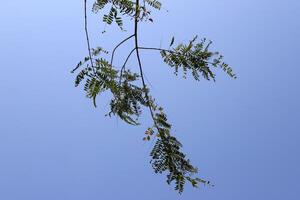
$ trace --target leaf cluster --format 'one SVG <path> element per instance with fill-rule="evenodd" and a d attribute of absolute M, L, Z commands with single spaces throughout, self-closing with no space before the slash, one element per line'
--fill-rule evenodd
<path fill-rule="evenodd" d="M 150 18 L 151 12 L 149 8 L 148 10 L 148 6 L 155 9 L 160 10 L 162 5 L 160 1 L 154 0 L 145 0 L 143 1 L 143 5 L 139 5 L 137 9 L 136 7 L 136 3 L 131 0 L 98 0 L 94 3 L 92 11 L 95 13 L 97 13 L 101 10 L 105 8 L 106 6 L 110 6 L 109 12 L 108 13 L 103 15 L 103 22 L 109 25 L 111 25 L 114 21 L 122 31 L 123 29 L 124 31 L 123 25 L 123 21 L 122 16 L 126 16 L 131 18 L 131 19 L 135 17 L 136 11 L 137 10 L 138 10 L 139 16 L 139 20 L 148 20 L 152 22 L 153 20 L 154 19 Z"/>
<path fill-rule="evenodd" d="M 184 77 L 186 77 L 188 70 L 196 80 L 200 80 L 201 75 L 205 80 L 215 80 L 215 75 L 210 67 L 219 67 L 223 69 L 230 77 L 235 78 L 237 77 L 233 72 L 232 68 L 228 66 L 229 65 L 222 61 L 223 57 L 219 52 L 213 52 L 208 49 L 212 43 L 211 41 L 207 43 L 205 38 L 201 40 L 201 41 L 197 43 L 197 35 L 187 45 L 183 44 L 179 44 L 179 45 L 171 49 L 165 50 L 161 50 L 161 55 L 164 60 L 164 62 L 175 69 L 175 74 L 178 74 L 179 69 L 183 69 Z M 171 42 L 170 47 L 174 45 L 174 37 Z"/>
<path fill-rule="evenodd" d="M 158 138 L 150 154 L 151 158 L 152 158 L 151 163 L 155 173 L 167 173 L 167 183 L 170 184 L 173 182 L 175 183 L 175 189 L 180 193 L 182 193 L 184 189 L 184 186 L 187 181 L 191 183 L 193 187 L 197 187 L 199 183 L 207 184 L 208 182 L 203 180 L 199 178 L 192 178 L 199 170 L 191 164 L 189 159 L 187 159 L 185 154 L 181 151 L 182 145 L 175 137 L 170 134 L 171 130 L 171 125 L 167 121 L 167 117 L 162 108 L 159 108 L 159 110 L 156 114 L 155 121 L 158 132 Z"/>
<path fill-rule="evenodd" d="M 98 95 L 103 92 L 108 91 L 112 94 L 113 98 L 111 99 L 110 106 L 110 110 L 107 115 L 109 116 L 116 115 L 126 122 L 132 125 L 139 125 L 138 118 L 142 112 L 141 106 L 147 106 L 147 101 L 145 97 L 145 89 L 135 84 L 139 77 L 139 75 L 128 70 L 124 70 L 121 76 L 119 71 L 115 69 L 103 58 L 92 58 L 95 66 L 93 71 L 93 69 L 88 62 L 91 58 L 87 57 L 83 61 L 79 62 L 78 66 L 86 65 L 81 71 L 80 71 L 76 77 L 75 82 L 75 86 L 78 87 L 82 81 L 85 81 L 84 85 L 84 89 L 87 97 L 92 99 L 95 107 L 96 107 L 96 99 Z M 93 51 L 93 56 L 97 56 L 103 51 Z"/>

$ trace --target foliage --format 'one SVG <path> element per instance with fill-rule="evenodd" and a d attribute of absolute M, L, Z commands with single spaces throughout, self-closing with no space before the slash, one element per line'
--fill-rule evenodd
<path fill-rule="evenodd" d="M 72 72 L 79 70 L 75 80 L 76 88 L 84 81 L 84 89 L 87 97 L 92 99 L 94 105 L 96 108 L 96 98 L 102 93 L 106 91 L 111 93 L 110 110 L 107 114 L 109 117 L 115 115 L 127 123 L 133 125 L 139 125 L 139 118 L 145 108 L 149 109 L 153 123 L 152 127 L 148 128 L 145 133 L 144 141 L 157 140 L 150 154 L 151 158 L 151 163 L 155 173 L 166 173 L 168 184 L 174 183 L 177 191 L 182 194 L 186 182 L 190 182 L 192 186 L 197 187 L 198 183 L 209 184 L 209 182 L 199 178 L 193 178 L 198 171 L 182 151 L 182 145 L 172 134 L 172 128 L 162 107 L 157 104 L 150 94 L 150 90 L 145 83 L 142 64 L 140 59 L 139 52 L 143 50 L 149 50 L 160 51 L 162 57 L 164 62 L 175 70 L 176 76 L 182 69 L 184 78 L 189 72 L 196 81 L 202 79 L 209 80 L 215 80 L 214 69 L 219 68 L 223 69 L 231 78 L 237 78 L 232 70 L 227 64 L 223 62 L 223 56 L 216 52 L 210 51 L 211 42 L 207 42 L 205 38 L 198 42 L 196 36 L 187 44 L 180 43 L 175 46 L 175 37 L 171 39 L 170 46 L 166 49 L 151 47 L 140 47 L 138 41 L 138 24 L 143 21 L 154 21 L 151 17 L 151 9 L 158 10 L 162 9 L 162 4 L 156 0 L 130 1 L 132 0 L 97 0 L 93 6 L 93 12 L 97 13 L 108 6 L 108 13 L 103 15 L 103 22 L 110 25 L 114 22 L 123 30 L 123 17 L 128 17 L 134 20 L 134 33 L 119 43 L 113 50 L 111 54 L 111 60 L 109 63 L 104 57 L 105 54 L 109 54 L 109 52 L 99 47 L 95 49 L 90 49 L 87 27 L 87 18 L 85 14 L 86 26 L 86 32 L 89 54 L 82 62 L 81 60 Z M 123 65 L 118 68 L 113 62 L 115 53 L 119 46 L 132 38 L 135 38 L 135 45 L 129 54 Z M 135 51 L 138 64 L 138 72 L 133 72 L 126 69 L 127 61 Z"/>

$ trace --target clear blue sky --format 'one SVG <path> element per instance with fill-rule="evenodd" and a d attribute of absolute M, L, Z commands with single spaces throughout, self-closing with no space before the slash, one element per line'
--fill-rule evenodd
<path fill-rule="evenodd" d="M 214 43 L 212 47 L 225 55 L 225 60 L 232 65 L 238 76 L 238 80 L 231 80 L 220 71 L 215 84 L 203 81 L 184 80 L 173 76 L 172 70 L 162 64 L 158 54 L 148 53 L 143 54 L 146 75 L 152 86 L 152 90 L 160 104 L 164 106 L 178 137 L 184 145 L 184 150 L 196 166 L 200 167 L 200 177 L 211 180 L 216 186 L 214 188 L 206 187 L 195 190 L 188 186 L 181 197 L 166 184 L 164 176 L 154 174 L 149 164 L 151 145 L 142 141 L 143 133 L 151 122 L 145 117 L 142 127 L 131 127 L 114 118 L 110 119 L 103 117 L 108 108 L 105 99 L 99 99 L 99 108 L 95 110 L 81 89 L 74 88 L 74 75 L 69 73 L 73 66 L 87 54 L 83 29 L 82 0 L 48 1 L 28 0 L 30 1 L 2 1 L 0 9 L 0 55 L 1 59 L 0 90 L 0 200 L 90 200 L 109 199 L 113 200 L 128 199 L 189 200 L 193 199 L 214 200 L 283 200 L 300 200 L 300 146 L 299 124 L 300 116 L 300 70 L 299 66 L 300 44 L 300 0 L 208 0 L 164 1 L 164 6 L 170 12 L 162 11 L 157 17 L 153 25 L 142 26 L 140 33 L 144 44 L 153 46 L 167 45 L 173 35 L 180 41 L 187 41 L 196 34 L 211 39 Z M 116 27 L 110 27 L 105 35 L 100 34 L 104 27 L 100 18 L 93 16 L 91 20 L 92 44 L 109 48 L 127 34 L 116 32 Z M 128 49 L 123 48 L 118 56 L 124 56 Z"/>

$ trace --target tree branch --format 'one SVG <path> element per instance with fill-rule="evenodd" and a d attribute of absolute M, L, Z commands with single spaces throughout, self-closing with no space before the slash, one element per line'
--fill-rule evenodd
<path fill-rule="evenodd" d="M 113 62 L 114 56 L 117 49 L 124 43 L 133 37 L 134 37 L 134 34 L 126 38 L 122 41 L 113 49 L 111 59 L 111 63 L 110 63 L 112 66 Z"/>
<path fill-rule="evenodd" d="M 125 69 L 127 63 L 132 54 L 136 49 L 135 47 L 133 50 L 132 48 L 132 50 L 127 57 L 121 69 L 120 74 L 121 72 L 120 77 L 119 84 L 121 84 L 121 83 L 123 72 Z"/>
<path fill-rule="evenodd" d="M 87 11 L 87 0 L 84 0 L 84 10 L 85 26 L 85 32 L 87 44 L 89 56 L 91 64 L 91 68 L 92 67 L 94 74 L 95 72 L 95 68 L 93 63 L 91 50 L 90 45 L 88 30 L 88 26 Z"/>
<path fill-rule="evenodd" d="M 143 69 L 140 57 L 138 41 L 138 30 L 139 12 L 139 0 L 136 0 L 136 8 L 134 28 L 135 46 L 136 54 L 139 66 L 140 73 L 143 86 L 143 87 L 145 91 L 145 97 L 147 101 L 148 106 L 154 125 L 159 133 L 164 143 L 165 135 L 162 134 L 160 129 L 156 121 L 155 115 L 151 105 L 151 101 L 148 93 L 147 88 L 144 77 Z"/>
<path fill-rule="evenodd" d="M 153 50 L 162 51 L 166 51 L 172 53 L 176 53 L 174 51 L 166 49 L 159 48 L 145 47 L 139 47 L 139 49 L 146 50 Z"/>

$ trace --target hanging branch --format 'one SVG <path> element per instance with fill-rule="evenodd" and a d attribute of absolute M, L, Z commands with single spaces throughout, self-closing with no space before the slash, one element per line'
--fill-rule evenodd
<path fill-rule="evenodd" d="M 116 50 L 124 43 L 133 37 L 135 36 L 133 35 L 130 36 L 126 38 L 122 41 L 113 49 L 112 53 L 111 60 L 110 64 L 113 65 L 113 61 Z"/>
<path fill-rule="evenodd" d="M 159 106 L 151 95 L 146 83 L 140 54 L 140 50 L 149 51 L 159 51 L 164 62 L 169 66 L 175 70 L 177 76 L 181 70 L 185 78 L 188 73 L 196 80 L 203 78 L 207 80 L 215 80 L 216 75 L 213 73 L 213 69 L 218 67 L 224 70 L 231 78 L 236 78 L 236 76 L 231 68 L 227 64 L 223 62 L 223 56 L 217 52 L 213 52 L 209 50 L 211 43 L 203 39 L 198 43 L 196 36 L 186 44 L 180 43 L 175 47 L 175 38 L 173 37 L 168 49 L 164 48 L 144 47 L 139 47 L 139 23 L 148 21 L 153 22 L 151 15 L 151 11 L 148 7 L 160 11 L 162 4 L 157 0 L 96 0 L 93 7 L 95 13 L 110 5 L 109 13 L 103 16 L 103 22 L 110 25 L 114 22 L 123 30 L 123 23 L 122 19 L 119 15 L 127 16 L 134 19 L 134 29 L 133 34 L 125 38 L 113 48 L 109 62 L 102 57 L 101 53 L 107 54 L 108 52 L 99 47 L 92 51 L 90 45 L 87 23 L 87 0 L 84 1 L 85 30 L 89 56 L 79 62 L 73 72 L 79 69 L 80 67 L 85 66 L 78 74 L 75 81 L 75 86 L 79 86 L 82 81 L 85 81 L 84 88 L 88 98 L 92 99 L 96 107 L 96 98 L 101 92 L 108 91 L 113 95 L 110 104 L 110 110 L 107 116 L 117 116 L 125 122 L 132 125 L 139 125 L 139 118 L 144 108 L 148 108 L 153 124 L 146 131 L 143 140 L 148 141 L 152 139 L 156 141 L 150 154 L 151 158 L 151 165 L 156 173 L 166 173 L 167 181 L 168 184 L 174 183 L 177 191 L 182 194 L 186 182 L 190 182 L 193 187 L 197 187 L 200 183 L 206 185 L 211 185 L 209 181 L 193 177 L 199 170 L 191 164 L 190 161 L 182 151 L 182 145 L 172 134 L 172 126 L 169 122 L 163 108 Z M 119 71 L 113 64 L 117 49 L 131 38 L 134 38 L 134 47 L 129 53 Z M 138 66 L 138 73 L 133 72 L 125 67 L 134 52 L 136 53 L 136 58 Z M 137 85 L 137 81 L 141 81 L 141 85 Z M 90 64 L 86 63 L 90 60 Z"/>
<path fill-rule="evenodd" d="M 85 32 L 87 45 L 89 57 L 91 66 L 94 71 L 95 69 L 93 62 L 91 50 L 89 36 L 88 29 L 88 25 L 87 10 L 87 0 L 84 0 L 84 14 L 85 28 Z"/>

